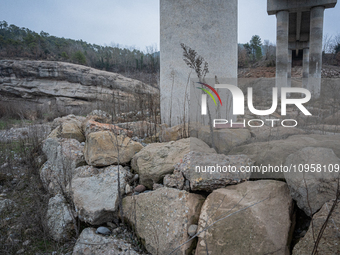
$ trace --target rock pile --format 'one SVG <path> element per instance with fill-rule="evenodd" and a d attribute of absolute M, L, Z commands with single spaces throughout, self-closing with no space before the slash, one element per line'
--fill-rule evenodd
<path fill-rule="evenodd" d="M 180 127 L 168 128 L 161 127 L 156 137 L 167 142 L 150 143 L 146 146 L 133 139 L 137 126 L 148 126 L 143 121 L 137 125 L 113 125 L 109 123 L 110 116 L 103 113 L 96 112 L 86 117 L 70 116 L 54 120 L 53 130 L 42 146 L 47 159 L 41 170 L 41 179 L 51 195 L 47 215 L 49 229 L 55 240 L 61 241 L 70 237 L 74 230 L 74 221 L 79 220 L 93 226 L 82 230 L 72 254 L 143 254 L 130 241 L 122 239 L 118 234 L 120 230 L 119 221 L 127 223 L 134 231 L 139 241 L 150 254 L 235 254 L 262 254 L 271 253 L 286 255 L 293 249 L 293 254 L 309 254 L 313 241 L 309 230 L 294 249 L 291 245 L 292 235 L 295 226 L 294 199 L 299 208 L 312 218 L 317 228 L 321 228 L 336 191 L 337 174 L 327 175 L 281 174 L 278 180 L 264 180 L 273 176 L 262 175 L 261 180 L 256 180 L 256 174 L 241 169 L 270 164 L 287 166 L 297 164 L 340 164 L 339 137 L 335 135 L 306 134 L 303 130 L 295 129 L 287 133 L 280 129 L 274 129 L 283 136 L 270 140 L 265 139 L 274 130 L 230 130 L 217 132 L 212 136 L 225 142 L 225 147 L 216 147 L 219 154 L 209 146 L 209 134 L 203 127 L 196 133 L 199 138 L 179 138 Z M 321 242 L 321 251 L 339 252 L 335 239 L 331 237 L 338 230 L 328 227 L 325 234 L 327 241 Z M 337 223 L 338 206 L 331 221 Z M 306 191 L 311 197 L 309 201 Z M 139 137 L 145 136 L 140 132 Z"/>

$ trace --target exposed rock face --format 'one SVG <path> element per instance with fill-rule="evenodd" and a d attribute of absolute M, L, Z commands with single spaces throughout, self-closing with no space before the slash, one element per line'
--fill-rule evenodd
<path fill-rule="evenodd" d="M 154 94 L 158 93 L 158 90 L 150 86 L 139 81 L 124 77 L 120 74 L 97 70 L 89 67 L 68 63 L 53 61 L 35 61 L 27 60 L 23 61 L 15 60 L 0 60 L 0 93 L 6 96 L 32 100 L 36 100 L 39 103 L 46 103 L 46 106 L 53 107 L 54 103 L 60 106 L 82 106 L 90 102 L 112 98 L 113 93 L 119 91 L 119 95 L 124 98 L 138 94 L 143 94 L 147 93 Z"/>
<path fill-rule="evenodd" d="M 72 179 L 71 186 L 73 197 L 73 201 L 80 219 L 94 225 L 101 224 L 112 220 L 114 216 L 113 214 L 117 211 L 118 207 L 118 166 L 110 166 L 105 168 L 97 169 L 87 166 L 86 166 L 76 169 L 77 175 Z M 121 194 L 124 194 L 124 189 L 126 185 L 125 179 L 128 175 L 127 171 L 121 166 L 119 166 L 120 174 L 120 190 Z"/>
<path fill-rule="evenodd" d="M 198 232 L 217 221 L 214 225 L 200 234 L 195 255 L 206 255 L 207 253 L 216 255 L 223 254 L 280 254 L 284 255 L 289 254 L 288 244 L 289 232 L 291 225 L 291 220 L 292 202 L 287 185 L 282 182 L 265 180 L 263 181 L 247 182 L 237 185 L 231 186 L 213 191 L 207 198 L 202 207 L 200 216 Z M 219 221 L 218 220 L 237 211 L 258 202 L 259 203 L 245 210 Z"/>
<path fill-rule="evenodd" d="M 120 254 L 121 255 L 138 255 L 138 253 L 132 249 L 130 244 L 127 243 L 123 240 L 117 239 L 111 236 L 104 236 L 96 233 L 96 228 L 87 228 L 82 231 L 74 247 L 72 255 L 82 255 L 86 254 L 97 255 L 101 254 L 112 255 Z"/>
<path fill-rule="evenodd" d="M 212 152 L 210 153 L 216 152 L 202 141 L 196 138 L 188 138 L 186 139 L 182 139 L 175 142 L 174 141 L 167 143 L 157 143 L 151 144 L 145 147 L 139 152 L 134 156 L 131 162 L 132 169 L 136 171 L 139 175 L 140 179 L 140 183 L 147 187 L 148 189 L 152 189 L 153 183 L 157 183 L 162 180 L 165 175 L 173 172 L 175 164 L 180 162 L 183 158 L 185 154 L 189 153 L 193 149 L 199 151 Z"/>
<path fill-rule="evenodd" d="M 304 211 L 307 215 L 311 216 L 317 211 L 328 201 L 335 197 L 337 188 L 337 184 L 339 176 L 339 172 L 335 172 L 335 166 L 340 164 L 340 160 L 331 149 L 315 147 L 306 147 L 293 154 L 289 155 L 286 160 L 285 165 L 288 166 L 293 165 L 298 166 L 302 164 L 303 168 L 307 164 L 312 171 L 313 164 L 316 171 L 319 164 L 320 166 L 319 171 L 312 172 L 300 171 L 283 173 L 284 175 L 290 190 L 292 198 L 297 201 L 298 207 Z M 328 172 L 328 167 L 333 167 L 333 172 Z M 325 172 L 324 166 L 327 167 Z"/>
<path fill-rule="evenodd" d="M 47 158 L 47 160 L 42 167 L 40 171 L 40 177 L 45 187 L 51 194 L 55 194 L 59 193 L 61 187 L 65 191 L 69 181 L 74 174 L 74 170 L 76 167 L 86 164 L 83 155 L 83 150 L 84 146 L 80 144 L 77 140 L 73 139 L 69 139 L 47 138 L 43 144 L 43 151 Z"/>
<path fill-rule="evenodd" d="M 141 144 L 130 139 L 130 138 L 123 135 L 119 135 L 115 136 L 114 132 L 106 131 L 100 131 L 98 132 L 90 133 L 87 137 L 84 150 L 85 159 L 88 164 L 94 166 L 106 166 L 114 164 L 123 163 L 121 164 L 127 163 L 131 160 L 133 156 L 143 148 Z"/>
<path fill-rule="evenodd" d="M 190 187 L 192 191 L 206 191 L 210 192 L 216 189 L 227 186 L 229 184 L 236 184 L 249 179 L 250 175 L 250 172 L 241 172 L 241 167 L 251 166 L 254 163 L 245 155 L 233 155 L 227 156 L 223 154 L 196 152 L 191 152 L 183 157 L 183 161 L 175 166 L 175 170 L 183 174 L 186 180 L 190 181 Z"/>
<path fill-rule="evenodd" d="M 67 206 L 66 202 L 64 198 L 61 194 L 58 194 L 54 197 L 50 198 L 48 206 L 47 217 L 46 215 L 47 220 L 47 224 L 50 233 L 54 240 L 59 241 L 66 240 L 72 236 L 71 232 L 73 228 L 72 219 L 71 213 Z"/>
<path fill-rule="evenodd" d="M 236 146 L 240 145 L 244 143 L 249 139 L 251 138 L 250 130 L 246 129 L 215 129 L 213 133 L 213 141 L 217 152 L 223 154 L 228 154 L 229 151 Z M 210 129 L 208 126 L 202 126 L 198 131 L 198 138 L 205 142 L 206 143 L 210 146 L 212 146 L 212 141 Z"/>
<path fill-rule="evenodd" d="M 137 234 L 143 241 L 147 250 L 152 254 L 168 254 L 179 245 L 185 242 L 190 238 L 187 233 L 189 226 L 193 224 L 197 224 L 199 214 L 204 198 L 200 195 L 190 193 L 170 188 L 160 188 L 154 191 L 124 198 L 123 203 L 124 216 L 129 223 L 133 225 L 136 230 Z M 181 247 L 178 251 L 172 254 L 190 254 L 192 241 Z"/>
<path fill-rule="evenodd" d="M 327 225 L 324 231 L 318 247 L 318 254 L 340 254 L 339 237 L 339 230 L 338 226 L 340 225 L 340 208 L 338 204 L 328 221 Z M 295 246 L 293 250 L 293 255 L 311 255 L 315 244 L 313 237 L 312 224 L 311 224 L 306 234 Z M 313 223 L 314 231 L 316 237 L 320 231 L 322 226 L 325 222 L 328 215 L 333 204 L 334 200 L 333 200 L 324 204 L 320 211 L 315 214 L 312 219 Z"/>
<path fill-rule="evenodd" d="M 299 150 L 305 147 L 322 147 L 332 149 L 337 156 L 340 157 L 340 136 L 336 135 L 320 135 L 314 134 L 312 135 L 293 135 L 283 140 L 279 140 L 264 142 L 259 142 L 246 145 L 239 146 L 230 151 L 230 155 L 239 154 L 243 154 L 248 155 L 251 159 L 255 161 L 255 165 L 264 165 L 279 166 L 284 163 L 286 159 L 290 154 L 294 154 Z M 284 178 L 283 174 L 265 175 L 260 174 L 258 175 L 253 174 L 252 177 L 261 178 L 271 177 L 276 178 Z"/>

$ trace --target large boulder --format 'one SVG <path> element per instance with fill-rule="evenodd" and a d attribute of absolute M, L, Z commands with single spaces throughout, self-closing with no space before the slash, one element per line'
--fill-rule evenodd
<path fill-rule="evenodd" d="M 316 147 L 306 147 L 288 156 L 284 164 L 289 167 L 292 166 L 292 170 L 289 172 L 285 172 L 284 175 L 290 190 L 292 198 L 297 202 L 298 207 L 304 211 L 309 216 L 311 216 L 322 207 L 324 203 L 335 197 L 340 172 L 336 170 L 336 166 L 339 171 L 340 161 L 340 160 L 334 153 L 332 149 Z M 332 172 L 328 171 L 333 168 Z"/>
<path fill-rule="evenodd" d="M 47 221 L 47 225 L 49 229 L 50 234 L 54 240 L 59 241 L 63 241 L 68 239 L 72 236 L 72 232 L 73 228 L 71 210 L 68 206 L 64 198 L 61 194 L 58 194 L 54 197 L 50 198 L 48 205 L 48 208 L 46 217 Z"/>
<path fill-rule="evenodd" d="M 205 142 L 212 148 L 212 137 L 213 137 L 213 142 L 217 152 L 221 154 L 228 154 L 231 149 L 244 143 L 251 138 L 251 134 L 249 130 L 244 128 L 245 129 L 214 129 L 213 136 L 211 135 L 210 126 L 202 126 L 198 131 L 198 138 Z"/>
<path fill-rule="evenodd" d="M 174 165 L 182 160 L 185 154 L 189 153 L 190 151 L 194 149 L 198 151 L 209 152 L 213 153 L 215 151 L 202 141 L 196 138 L 188 138 L 175 141 L 177 142 L 172 141 L 168 143 L 154 143 L 149 145 L 145 147 L 139 152 L 134 156 L 131 162 L 132 169 L 136 171 L 139 175 L 140 179 L 140 183 L 147 187 L 147 188 L 152 189 L 154 183 L 160 182 L 166 174 L 171 174 L 174 169 Z"/>
<path fill-rule="evenodd" d="M 100 131 L 98 132 L 90 133 L 87 137 L 84 150 L 84 154 L 86 162 L 90 165 L 95 166 L 107 166 L 120 163 L 123 164 L 128 163 L 136 153 L 140 151 L 144 147 L 139 143 L 134 141 L 130 138 L 123 135 L 116 135 L 109 131 Z"/>
<path fill-rule="evenodd" d="M 134 228 L 137 234 L 141 239 L 147 250 L 152 254 L 168 254 L 175 248 L 189 240 L 187 232 L 190 225 L 197 224 L 201 207 L 204 200 L 203 196 L 182 191 L 170 188 L 161 188 L 154 191 L 140 194 L 137 196 L 131 196 L 123 198 L 123 209 L 125 218 Z M 184 245 L 172 254 L 190 254 L 192 248 L 193 240 Z"/>
<path fill-rule="evenodd" d="M 72 195 L 74 204 L 79 217 L 81 220 L 94 225 L 101 224 L 112 220 L 115 212 L 117 212 L 119 200 L 118 187 L 118 167 L 119 167 L 120 194 L 124 194 L 124 189 L 126 185 L 126 178 L 129 174 L 122 166 L 111 166 L 104 168 L 96 169 L 93 167 L 85 166 L 80 168 L 76 169 L 77 173 L 72 180 L 69 191 Z"/>
<path fill-rule="evenodd" d="M 295 246 L 293 250 L 293 255 L 311 255 L 315 244 L 314 237 L 318 236 L 322 227 L 325 222 L 334 202 L 334 199 L 324 204 L 320 211 L 315 214 L 312 219 L 312 224 L 310 224 L 310 227 L 306 234 Z M 331 216 L 328 220 L 326 227 L 321 238 L 317 249 L 318 253 L 316 254 L 335 254 L 333 255 L 340 254 L 339 238 L 340 214 L 340 208 L 338 204 L 334 210 Z"/>
<path fill-rule="evenodd" d="M 48 159 L 41 168 L 40 171 L 40 177 L 46 189 L 52 194 L 56 194 L 66 190 L 68 184 L 74 174 L 74 169 L 85 164 L 83 153 L 84 146 L 78 141 L 74 139 L 48 138 L 43 142 L 43 151 Z"/>
<path fill-rule="evenodd" d="M 258 166 L 262 165 L 265 166 L 271 165 L 272 166 L 279 166 L 283 165 L 286 159 L 290 154 L 294 154 L 301 149 L 307 147 L 321 147 L 328 148 L 332 149 L 337 156 L 340 157 L 340 136 L 336 135 L 326 135 L 313 134 L 309 135 L 294 135 L 290 136 L 286 139 L 264 142 L 258 142 L 239 146 L 230 151 L 230 155 L 239 154 L 244 154 L 249 156 L 255 162 L 254 164 Z M 256 174 L 252 173 L 252 178 L 284 178 L 283 173 L 276 174 L 278 173 L 264 175 L 262 174 Z"/>
<path fill-rule="evenodd" d="M 118 239 L 112 236 L 104 236 L 96 233 L 96 228 L 85 228 L 81 233 L 74 247 L 72 255 L 83 255 L 87 254 L 96 255 L 103 255 L 101 254 L 109 255 L 117 255 L 115 254 L 124 255 L 138 255 L 139 253 L 132 249 L 131 244 L 128 244 L 126 241 Z"/>
<path fill-rule="evenodd" d="M 249 179 L 251 173 L 245 171 L 245 167 L 251 166 L 253 162 L 245 155 L 231 155 L 227 156 L 223 154 L 197 152 L 193 151 L 184 156 L 182 161 L 175 166 L 175 171 L 182 173 L 185 179 L 189 181 L 191 191 L 206 191 L 210 192 L 213 190 L 232 184 L 236 184 Z M 177 180 L 181 182 L 181 179 Z"/>
<path fill-rule="evenodd" d="M 291 218 L 293 205 L 287 185 L 283 182 L 268 180 L 261 180 L 263 181 L 248 182 L 215 190 L 208 196 L 202 207 L 200 216 L 198 232 L 200 232 L 195 255 L 212 254 L 216 255 L 223 254 L 280 254 L 284 255 L 289 254 L 289 234 L 291 226 Z"/>

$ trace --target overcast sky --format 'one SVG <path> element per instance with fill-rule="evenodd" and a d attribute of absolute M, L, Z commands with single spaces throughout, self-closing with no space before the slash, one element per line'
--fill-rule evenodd
<path fill-rule="evenodd" d="M 122 46 L 133 46 L 141 50 L 145 50 L 146 46 L 156 45 L 159 50 L 159 0 L 97 0 L 93 1 L 77 0 L 0 0 L 0 21 L 5 20 L 10 24 L 14 24 L 20 27 L 25 27 L 37 32 L 44 31 L 54 36 L 76 39 L 81 39 L 88 42 L 103 45 L 119 44 Z M 275 16 L 267 16 L 266 7 L 267 0 L 238 0 L 238 42 L 243 43 L 248 42 L 252 35 L 258 34 L 263 41 L 268 40 L 275 43 L 276 23 Z M 340 32 L 340 3 L 333 9 L 328 9 L 325 11 L 324 34 L 334 35 Z"/>

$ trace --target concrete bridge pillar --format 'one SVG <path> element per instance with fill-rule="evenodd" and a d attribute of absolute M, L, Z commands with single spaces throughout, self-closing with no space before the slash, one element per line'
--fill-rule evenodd
<path fill-rule="evenodd" d="M 324 13 L 325 8 L 322 6 L 318 6 L 311 9 L 310 22 L 310 37 L 309 60 L 309 77 L 308 84 L 309 82 L 308 88 L 312 94 L 316 97 L 320 97 L 321 83 L 322 56 L 323 25 Z"/>
<path fill-rule="evenodd" d="M 291 87 L 291 81 L 292 73 L 291 75 L 292 69 L 292 50 L 288 50 L 288 57 L 287 72 L 287 87 Z"/>
<path fill-rule="evenodd" d="M 288 47 L 288 32 L 289 16 L 289 12 L 287 11 L 280 11 L 276 14 L 277 20 L 277 35 L 276 58 L 276 87 L 280 88 L 283 87 L 287 87 L 288 79 L 288 54 L 289 56 Z"/>
<path fill-rule="evenodd" d="M 337 0 L 315 0 L 311 1 L 303 0 L 267 0 L 267 12 L 270 16 L 276 14 L 277 18 L 277 38 L 276 87 L 291 86 L 290 77 L 290 67 L 287 67 L 288 55 L 288 49 L 299 51 L 303 48 L 303 87 L 309 90 L 314 98 L 320 97 L 321 85 L 322 51 L 323 28 L 324 10 L 328 8 L 333 8 L 337 5 Z"/>
<path fill-rule="evenodd" d="M 161 110 L 161 118 L 162 122 L 172 126 L 188 121 L 190 113 L 189 108 L 190 101 L 190 108 L 195 106 L 193 95 L 189 95 L 192 88 L 194 91 L 198 84 L 193 84 L 191 78 L 197 78 L 197 74 L 191 69 L 186 64 L 183 60 L 183 50 L 180 44 L 183 43 L 194 50 L 208 62 L 209 72 L 205 78 L 212 81 L 210 85 L 214 87 L 215 81 L 215 77 L 222 83 L 224 79 L 234 79 L 233 83 L 229 82 L 229 84 L 237 85 L 237 52 L 238 48 L 237 39 L 237 12 L 238 0 L 160 0 L 160 88 Z M 197 109 L 200 110 L 199 105 L 201 101 L 197 101 Z M 223 102 L 224 106 L 227 102 Z"/>
<path fill-rule="evenodd" d="M 303 84 L 303 88 L 308 88 L 308 84 L 309 70 L 309 50 L 310 49 L 306 48 L 304 49 L 303 50 L 303 78 L 302 82 Z"/>

